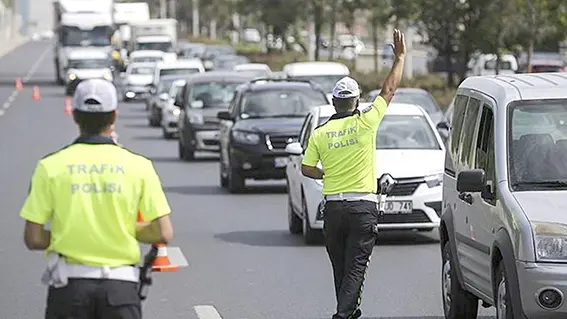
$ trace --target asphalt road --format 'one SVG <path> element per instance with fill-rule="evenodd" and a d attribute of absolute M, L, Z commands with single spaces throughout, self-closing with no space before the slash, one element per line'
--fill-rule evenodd
<path fill-rule="evenodd" d="M 142 104 L 122 104 L 117 128 L 121 144 L 152 159 L 160 175 L 172 209 L 176 236 L 172 246 L 179 246 L 189 261 L 189 266 L 174 273 L 155 273 L 155 284 L 151 287 L 149 300 L 144 304 L 145 318 L 175 319 L 198 318 L 194 306 L 213 305 L 224 319 L 309 319 L 330 318 L 335 307 L 330 265 L 323 247 L 305 247 L 301 239 L 287 234 L 285 187 L 282 182 L 256 183 L 247 194 L 231 195 L 220 189 L 218 182 L 218 165 L 214 155 L 192 163 L 179 162 L 176 141 L 163 141 L 160 129 L 149 129 Z M 27 252 L 22 241 L 23 223 L 17 215 L 27 193 L 30 177 L 38 159 L 72 141 L 77 133 L 71 117 L 64 114 L 63 87 L 53 86 L 52 52 L 46 42 L 31 42 L 0 58 L 0 176 L 3 186 L 0 196 L 2 220 L 0 224 L 0 250 L 2 271 L 0 275 L 0 318 L 41 318 L 45 303 L 46 290 L 39 280 L 45 264 L 42 253 Z M 440 294 L 440 253 L 435 234 L 426 236 L 409 233 L 394 233 L 380 237 L 368 274 L 363 303 L 364 318 L 441 318 L 442 310 Z M 23 90 L 14 96 L 14 78 L 27 76 Z M 38 101 L 32 99 L 32 89 L 37 84 L 42 98 Z M 493 315 L 493 309 L 482 310 L 484 315 Z M 213 315 L 201 315 L 201 319 L 214 319 Z"/>

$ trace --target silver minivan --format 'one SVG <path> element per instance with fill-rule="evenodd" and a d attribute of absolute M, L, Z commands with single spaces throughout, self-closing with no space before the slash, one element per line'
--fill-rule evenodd
<path fill-rule="evenodd" d="M 452 319 L 477 318 L 479 302 L 486 308 L 495 306 L 498 318 L 567 318 L 567 305 L 564 301 L 567 293 L 567 75 L 560 73 L 541 73 L 494 76 L 469 77 L 459 87 L 453 103 L 455 108 L 447 147 L 440 233 L 442 252 L 442 292 L 445 317 Z"/>

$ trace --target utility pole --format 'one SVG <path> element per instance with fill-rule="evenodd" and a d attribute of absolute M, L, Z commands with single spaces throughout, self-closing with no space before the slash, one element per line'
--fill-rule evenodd
<path fill-rule="evenodd" d="M 413 79 L 413 54 L 414 54 L 413 50 L 413 46 L 414 28 L 410 26 L 409 25 L 406 29 L 406 38 L 407 52 L 405 61 L 404 66 L 405 70 L 405 77 L 409 79 Z"/>
<path fill-rule="evenodd" d="M 308 57 L 309 61 L 314 61 L 315 59 L 315 51 L 317 43 L 316 44 L 315 26 L 314 9 L 315 9 L 313 4 L 311 4 L 310 13 L 309 11 L 308 20 Z"/>
<path fill-rule="evenodd" d="M 173 19 L 177 19 L 177 0 L 169 0 L 169 18 Z"/>
<path fill-rule="evenodd" d="M 199 13 L 199 1 L 197 0 L 192 0 L 192 29 L 193 37 L 199 37 L 200 33 L 200 29 L 199 18 L 200 20 Z"/>

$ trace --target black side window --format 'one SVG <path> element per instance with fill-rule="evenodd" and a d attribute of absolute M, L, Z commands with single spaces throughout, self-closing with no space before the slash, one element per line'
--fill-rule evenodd
<path fill-rule="evenodd" d="M 307 144 L 310 136 L 311 135 L 312 123 L 312 118 L 313 118 L 311 114 L 309 114 L 306 119 L 303 129 L 300 142 L 301 145 L 304 150 L 307 148 Z"/>
<path fill-rule="evenodd" d="M 487 189 L 482 193 L 482 197 L 488 202 L 493 202 L 495 198 L 495 167 L 494 136 L 494 119 L 492 110 L 485 104 L 483 108 L 481 120 L 479 126 L 478 136 L 476 146 L 476 151 L 475 168 L 482 169 L 485 171 L 487 183 Z"/>
<path fill-rule="evenodd" d="M 228 113 L 229 111 L 229 113 L 234 115 L 236 107 L 237 101 L 238 101 L 239 91 L 235 91 L 232 99 L 229 105 Z"/>
<path fill-rule="evenodd" d="M 471 97 L 467 106 L 465 116 L 463 123 L 460 142 L 462 149 L 460 149 L 460 159 L 461 167 L 466 169 L 471 167 L 472 162 L 471 158 L 473 147 L 473 141 L 475 134 L 476 125 L 478 117 L 480 106 L 480 100 Z"/>
<path fill-rule="evenodd" d="M 450 149 L 452 154 L 458 154 L 460 137 L 461 132 L 465 113 L 468 100 L 468 96 L 457 95 L 454 102 L 454 107 L 452 111 L 452 117 L 450 139 Z"/>

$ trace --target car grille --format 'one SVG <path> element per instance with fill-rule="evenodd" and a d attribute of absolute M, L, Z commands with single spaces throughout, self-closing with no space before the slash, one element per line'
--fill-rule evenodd
<path fill-rule="evenodd" d="M 411 214 L 386 214 L 380 215 L 379 220 L 379 224 L 384 224 L 405 223 L 427 223 L 431 222 L 427 216 L 424 211 L 418 209 L 414 209 Z"/>
<path fill-rule="evenodd" d="M 424 181 L 422 178 L 405 178 L 401 179 L 395 179 L 396 183 L 393 188 L 389 196 L 408 196 L 413 195 L 416 190 Z M 379 186 L 379 179 L 377 182 Z"/>
<path fill-rule="evenodd" d="M 297 140 L 297 136 L 293 135 L 275 135 L 277 136 L 270 135 L 266 135 L 266 143 L 269 149 L 272 150 L 284 150 L 287 145 L 288 144 L 292 142 Z"/>

